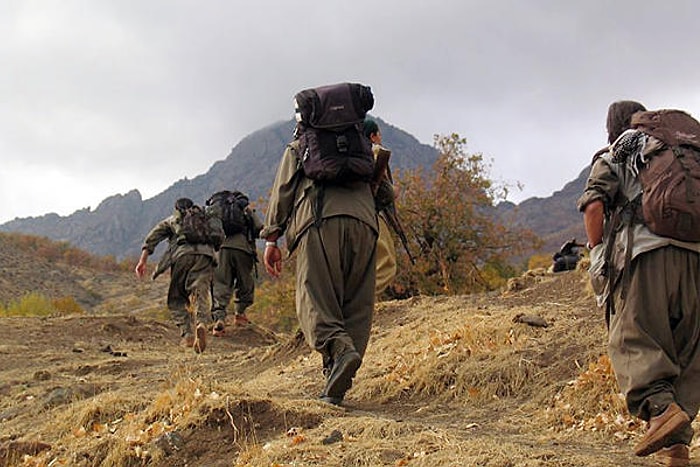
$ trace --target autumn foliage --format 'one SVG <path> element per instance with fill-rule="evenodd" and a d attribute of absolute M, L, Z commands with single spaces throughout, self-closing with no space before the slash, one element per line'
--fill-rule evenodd
<path fill-rule="evenodd" d="M 488 176 L 488 167 L 481 154 L 466 154 L 466 140 L 455 134 L 447 136 L 435 136 L 435 145 L 440 153 L 431 171 L 426 173 L 422 168 L 400 173 L 397 179 L 399 194 L 397 201 L 398 211 L 408 238 L 411 251 L 418 258 L 413 266 L 397 240 L 399 251 L 399 273 L 391 289 L 395 295 L 433 294 L 464 294 L 494 289 L 515 273 L 513 260 L 538 242 L 531 232 L 499 222 L 494 209 L 497 202 L 506 199 L 508 187 L 494 183 Z"/>

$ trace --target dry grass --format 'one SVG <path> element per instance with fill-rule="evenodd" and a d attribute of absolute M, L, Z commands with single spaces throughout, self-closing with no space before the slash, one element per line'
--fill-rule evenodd
<path fill-rule="evenodd" d="M 493 317 L 461 309 L 458 302 L 437 307 L 427 316 L 417 317 L 409 326 L 394 330 L 373 348 L 376 354 L 392 356 L 373 367 L 371 376 L 382 375 L 363 387 L 367 393 L 364 397 L 378 398 L 384 402 L 400 399 L 422 399 L 428 397 L 436 397 L 443 401 L 456 400 L 477 402 L 496 397 L 526 396 L 537 378 L 536 366 L 524 357 L 530 341 L 527 333 Z M 452 316 L 450 320 L 438 320 L 441 314 Z M 419 329 L 430 329 L 419 333 Z"/>
<path fill-rule="evenodd" d="M 605 352 L 604 318 L 595 309 L 581 270 L 561 275 L 529 274 L 515 291 L 467 297 L 420 298 L 379 304 L 371 343 L 343 409 L 316 400 L 322 385 L 319 356 L 309 351 L 300 339 L 226 352 L 217 341 L 202 355 L 188 354 L 152 334 L 160 327 L 122 319 L 99 327 L 104 339 L 108 330 L 119 331 L 131 360 L 109 360 L 86 351 L 84 358 L 95 358 L 88 373 L 67 358 L 51 385 L 72 383 L 74 373 L 99 385 L 100 391 L 42 413 L 30 431 L 19 415 L 0 426 L 18 439 L 39 439 L 52 445 L 48 451 L 20 457 L 24 466 L 68 465 L 82 467 L 97 465 L 170 467 L 187 465 L 226 466 L 456 466 L 643 466 L 649 464 L 632 456 L 629 448 L 639 434 L 639 426 L 624 411 Z M 548 327 L 534 327 L 513 320 L 523 314 L 539 316 Z M 28 392 L 14 386 L 4 390 L 16 400 L 26 400 Z M 254 329 L 235 332 L 227 346 L 255 333 Z M 3 354 L 24 344 L 5 344 Z M 91 341 L 80 335 L 87 350 Z M 0 402 L 0 413 L 10 407 Z M 74 324 L 65 328 L 81 332 Z M 36 382 L 32 394 L 39 398 Z"/>

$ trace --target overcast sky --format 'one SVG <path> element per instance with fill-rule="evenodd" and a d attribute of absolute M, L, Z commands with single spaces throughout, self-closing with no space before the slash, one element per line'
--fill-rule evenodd
<path fill-rule="evenodd" d="M 292 97 L 300 89 L 342 81 L 358 81 L 373 87 L 376 103 L 372 113 L 432 145 L 433 135 L 455 132 L 468 139 L 468 152 L 481 152 L 492 164 L 490 178 L 510 184 L 522 183 L 523 191 L 512 191 L 509 200 L 517 202 L 533 196 L 547 197 L 578 175 L 605 140 L 604 122 L 608 104 L 617 99 L 637 99 L 650 108 L 676 107 L 700 117 L 700 68 L 698 61 L 700 2 L 692 0 L 640 1 L 483 0 L 384 0 L 364 1 L 260 0 L 252 2 L 207 0 L 1 0 L 0 15 L 0 221 L 55 212 L 63 216 L 86 207 L 95 208 L 105 197 L 138 189 L 146 200 L 182 178 L 203 174 L 245 136 L 269 124 L 293 117 Z"/>

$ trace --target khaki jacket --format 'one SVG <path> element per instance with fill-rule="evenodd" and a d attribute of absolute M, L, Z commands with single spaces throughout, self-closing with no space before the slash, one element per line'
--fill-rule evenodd
<path fill-rule="evenodd" d="M 285 235 L 288 249 L 291 253 L 295 248 L 299 239 L 314 223 L 319 192 L 323 190 L 323 197 L 320 218 L 325 219 L 336 216 L 347 216 L 355 218 L 365 223 L 378 233 L 378 227 L 373 196 L 369 183 L 355 182 L 344 185 L 336 185 L 326 184 L 322 189 L 312 180 L 304 176 L 300 161 L 298 141 L 293 141 L 286 148 L 277 171 L 265 220 L 260 236 L 264 238 L 275 232 Z"/>
<path fill-rule="evenodd" d="M 214 249 L 211 245 L 201 244 L 178 243 L 176 237 L 176 224 L 178 221 L 178 216 L 174 214 L 156 224 L 147 235 L 142 246 L 142 250 L 147 250 L 149 255 L 153 254 L 154 250 L 161 241 L 165 240 L 169 240 L 169 250 L 171 263 L 175 261 L 182 256 L 188 254 L 198 254 L 215 257 L 215 253 Z"/>
<path fill-rule="evenodd" d="M 604 229 L 605 235 L 602 242 L 592 249 L 590 253 L 591 262 L 589 270 L 593 287 L 597 297 L 598 305 L 602 306 L 610 291 L 607 289 L 606 268 L 610 265 L 616 275 L 621 273 L 624 268 L 627 254 L 627 245 L 631 234 L 632 238 L 630 257 L 631 260 L 643 253 L 671 245 L 700 253 L 700 243 L 683 242 L 671 238 L 655 235 L 642 223 L 627 224 L 623 223 L 616 232 L 611 232 L 607 224 Z M 612 155 L 608 152 L 599 157 L 593 164 L 583 193 L 576 203 L 578 208 L 582 213 L 589 203 L 598 200 L 603 202 L 606 213 L 611 213 L 622 206 L 625 200 L 632 200 L 642 192 L 641 182 L 623 165 L 612 161 Z M 613 250 L 609 253 L 611 265 L 605 264 L 606 248 L 611 234 L 615 235 Z M 606 215 L 606 224 L 611 220 Z"/>
<path fill-rule="evenodd" d="M 256 210 L 246 207 L 246 213 L 251 221 L 251 229 L 247 232 L 242 232 L 225 238 L 221 246 L 223 248 L 230 248 L 240 250 L 255 255 L 257 251 L 256 248 L 255 241 L 263 227 L 263 222 L 257 214 Z"/>

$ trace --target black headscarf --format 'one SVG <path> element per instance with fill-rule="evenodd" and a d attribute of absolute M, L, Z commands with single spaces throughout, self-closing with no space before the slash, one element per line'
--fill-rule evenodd
<path fill-rule="evenodd" d="M 629 101 L 628 100 L 613 102 L 609 107 L 607 117 L 608 142 L 611 144 L 626 130 L 630 128 L 630 121 L 633 114 L 640 111 L 644 111 L 648 110 L 640 103 L 635 101 Z"/>
<path fill-rule="evenodd" d="M 180 198 L 176 201 L 175 206 L 175 208 L 179 211 L 184 211 L 192 207 L 194 204 L 192 200 L 188 198 Z"/>

